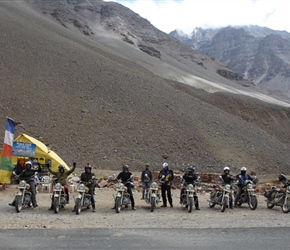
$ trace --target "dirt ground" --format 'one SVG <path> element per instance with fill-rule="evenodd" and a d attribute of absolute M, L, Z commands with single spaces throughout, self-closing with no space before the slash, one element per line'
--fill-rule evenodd
<path fill-rule="evenodd" d="M 73 197 L 76 193 L 70 193 L 71 200 L 69 204 L 57 214 L 52 211 L 48 211 L 50 204 L 50 197 L 51 193 L 46 192 L 37 194 L 38 208 L 26 208 L 19 213 L 16 212 L 14 207 L 7 205 L 13 200 L 16 189 L 16 185 L 11 185 L 5 190 L 0 189 L 0 198 L 1 196 L 0 208 L 1 228 L 7 229 L 36 228 L 44 229 L 47 228 L 61 228 L 65 229 L 72 228 L 232 228 L 255 227 L 289 227 L 289 214 L 284 214 L 279 206 L 269 210 L 266 205 L 265 198 L 261 195 L 258 196 L 259 206 L 254 212 L 246 204 L 239 208 L 228 209 L 223 213 L 220 212 L 220 205 L 210 209 L 207 201 L 209 193 L 199 194 L 200 206 L 200 211 L 194 210 L 190 213 L 178 203 L 180 189 L 173 190 L 173 203 L 174 207 L 161 208 L 160 202 L 152 214 L 148 203 L 141 199 L 141 192 L 135 191 L 134 195 L 136 204 L 136 211 L 132 211 L 131 208 L 123 208 L 118 215 L 113 208 L 113 197 L 115 190 L 111 188 L 96 189 L 96 193 L 95 197 L 96 203 L 96 213 L 84 208 L 79 216 L 72 212 L 74 201 Z"/>

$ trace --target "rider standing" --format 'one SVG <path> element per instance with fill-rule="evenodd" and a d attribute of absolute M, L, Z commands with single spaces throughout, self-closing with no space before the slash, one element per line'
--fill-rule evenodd
<path fill-rule="evenodd" d="M 38 169 L 36 170 L 32 168 L 32 163 L 31 161 L 27 161 L 25 164 L 25 170 L 19 175 L 19 179 L 24 180 L 30 185 L 31 199 L 33 207 L 37 207 L 38 206 L 36 200 L 36 185 L 34 176 L 36 172 L 40 172 L 42 171 L 41 166 L 38 162 Z M 15 206 L 15 198 L 12 203 L 9 203 L 10 206 Z"/>
<path fill-rule="evenodd" d="M 236 194 L 235 199 L 234 205 L 235 207 L 237 206 L 237 202 L 239 201 L 241 193 L 242 193 L 242 188 L 246 180 L 250 180 L 252 181 L 253 179 L 250 175 L 246 174 L 247 169 L 244 167 L 243 166 L 240 170 L 241 172 L 240 174 L 236 176 L 236 181 L 238 182 Z"/>
<path fill-rule="evenodd" d="M 66 171 L 64 166 L 63 165 L 59 165 L 58 168 L 58 172 L 53 171 L 50 169 L 50 165 L 48 162 L 47 167 L 48 171 L 54 175 L 57 180 L 57 182 L 61 184 L 64 188 L 65 189 L 65 193 L 67 196 L 67 204 L 69 204 L 69 191 L 67 183 L 67 179 L 70 174 L 73 173 L 76 167 L 76 163 L 74 161 L 73 166 L 74 167 L 70 170 Z M 52 203 L 50 208 L 49 209 L 49 210 L 53 210 L 53 203 Z M 53 197 L 52 200 L 53 201 Z"/>
<path fill-rule="evenodd" d="M 185 186 L 184 184 L 181 190 L 180 197 L 180 203 L 182 203 L 182 194 L 183 194 L 185 189 L 188 184 L 192 184 L 194 186 L 196 181 L 198 178 L 196 174 L 194 173 L 195 171 L 195 167 L 193 166 L 189 166 L 191 167 L 188 167 L 187 171 L 182 177 L 185 182 Z M 194 198 L 196 210 L 200 210 L 199 206 L 198 197 L 195 192 L 194 194 Z"/>
<path fill-rule="evenodd" d="M 144 200 L 145 195 L 145 191 L 149 189 L 150 185 L 150 183 L 152 180 L 152 173 L 149 169 L 149 164 L 146 164 L 145 169 L 145 171 L 144 169 L 141 175 L 142 187 L 142 200 Z M 148 192 L 146 192 L 146 197 L 147 199 Z"/>
<path fill-rule="evenodd" d="M 91 195 L 92 211 L 94 212 L 96 211 L 95 208 L 94 191 L 95 187 L 95 179 L 94 181 L 93 176 L 95 176 L 95 174 L 91 172 L 92 168 L 90 164 L 88 163 L 84 168 L 85 172 L 82 173 L 80 178 L 83 183 L 89 188 L 89 194 Z"/>
<path fill-rule="evenodd" d="M 226 166 L 225 168 L 224 166 L 224 172 L 221 176 L 223 180 L 223 184 L 229 184 L 231 187 L 232 190 L 232 184 L 234 180 L 234 176 L 230 174 L 230 168 Z M 229 199 L 229 205 L 232 210 L 233 200 L 232 195 L 230 192 Z"/>
<path fill-rule="evenodd" d="M 161 207 L 167 207 L 167 203 L 166 194 L 167 192 L 167 196 L 170 206 L 173 207 L 171 192 L 171 190 L 172 180 L 174 179 L 174 175 L 172 170 L 169 169 L 169 167 L 168 163 L 163 163 L 162 169 L 159 174 L 159 178 L 158 178 L 162 185 L 161 184 L 161 189 L 163 204 Z"/>
<path fill-rule="evenodd" d="M 130 194 L 130 198 L 131 202 L 132 210 L 136 210 L 135 208 L 135 204 L 132 190 L 131 185 L 131 183 L 127 181 L 129 181 L 133 173 L 129 172 L 129 168 L 128 165 L 124 165 L 123 167 L 123 171 L 118 174 L 117 179 L 122 181 L 122 182 L 128 189 L 128 193 Z"/>

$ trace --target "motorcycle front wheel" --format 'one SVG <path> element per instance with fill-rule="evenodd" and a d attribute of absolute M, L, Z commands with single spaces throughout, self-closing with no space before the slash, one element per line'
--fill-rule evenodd
<path fill-rule="evenodd" d="M 58 213 L 59 211 L 59 198 L 57 197 L 55 198 L 54 199 L 53 205 L 54 207 L 54 213 Z"/>
<path fill-rule="evenodd" d="M 116 213 L 119 213 L 121 210 L 121 197 L 116 197 L 115 204 Z"/>
<path fill-rule="evenodd" d="M 151 197 L 151 210 L 149 211 L 153 212 L 155 207 L 155 197 Z"/>
<path fill-rule="evenodd" d="M 190 197 L 188 203 L 189 203 L 188 206 L 188 212 L 191 213 L 192 212 L 193 202 L 193 197 Z"/>
<path fill-rule="evenodd" d="M 75 210 L 77 215 L 80 214 L 81 210 L 81 199 L 77 198 L 75 204 Z"/>
<path fill-rule="evenodd" d="M 223 204 L 222 202 L 221 208 L 221 212 L 224 212 L 228 203 L 228 197 L 224 197 Z"/>
<path fill-rule="evenodd" d="M 283 204 L 282 207 L 282 211 L 285 213 L 289 213 L 290 211 L 290 200 L 286 198 L 286 200 Z"/>
<path fill-rule="evenodd" d="M 249 196 L 249 206 L 251 210 L 255 210 L 257 208 L 258 202 L 257 197 L 255 196 Z"/>
<path fill-rule="evenodd" d="M 23 208 L 22 201 L 22 197 L 18 196 L 15 198 L 15 206 L 16 212 L 18 212 L 19 213 L 22 209 Z"/>

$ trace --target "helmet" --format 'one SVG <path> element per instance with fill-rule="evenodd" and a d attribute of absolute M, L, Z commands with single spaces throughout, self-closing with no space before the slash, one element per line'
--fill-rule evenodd
<path fill-rule="evenodd" d="M 245 174 L 247 170 L 245 167 L 242 167 L 240 170 L 242 174 Z"/>
<path fill-rule="evenodd" d="M 129 170 L 129 166 L 127 165 L 123 165 L 123 170 L 124 172 Z"/>
<path fill-rule="evenodd" d="M 92 168 L 90 164 L 89 163 L 84 167 L 85 171 L 86 169 L 90 169 L 91 171 Z"/>
<path fill-rule="evenodd" d="M 58 170 L 64 169 L 63 170 L 65 169 L 64 164 L 63 166 L 62 164 L 58 166 Z"/>
<path fill-rule="evenodd" d="M 287 180 L 287 178 L 284 174 L 280 174 L 278 177 L 279 181 L 283 181 Z"/>
<path fill-rule="evenodd" d="M 163 168 L 165 168 L 169 166 L 168 163 L 164 162 L 166 163 L 163 163 Z"/>
<path fill-rule="evenodd" d="M 225 168 L 224 166 L 224 171 L 230 171 L 230 169 L 227 165 Z"/>
<path fill-rule="evenodd" d="M 189 172 L 194 172 L 195 171 L 195 167 L 193 166 L 189 166 L 188 169 Z"/>
<path fill-rule="evenodd" d="M 25 168 L 28 168 L 29 165 L 31 169 L 32 165 L 32 162 L 31 161 L 27 161 L 25 164 Z"/>

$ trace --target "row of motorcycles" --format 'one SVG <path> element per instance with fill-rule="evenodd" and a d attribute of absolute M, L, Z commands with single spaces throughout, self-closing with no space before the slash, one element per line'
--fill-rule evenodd
<path fill-rule="evenodd" d="M 280 189 L 274 186 L 269 190 L 264 191 L 264 195 L 267 199 L 267 206 L 270 210 L 275 206 L 280 206 L 285 214 L 290 212 L 290 182 L 286 182 L 284 187 Z M 236 196 L 236 190 L 233 191 L 231 185 L 222 183 L 224 184 L 221 186 L 217 184 L 213 185 L 214 190 L 213 190 L 210 195 L 209 205 L 212 209 L 216 205 L 221 205 L 221 212 L 224 212 L 226 208 L 231 206 L 233 201 L 233 196 Z M 243 204 L 248 204 L 249 208 L 253 210 L 257 208 L 258 204 L 258 200 L 255 191 L 256 177 L 252 180 L 247 180 L 244 182 L 238 179 L 234 186 L 236 187 L 241 184 L 242 188 L 242 192 L 238 201 L 237 200 L 237 205 L 240 206 Z M 220 179 L 223 183 L 223 180 L 220 175 Z M 286 181 L 286 177 L 284 175 L 285 181 Z"/>
<path fill-rule="evenodd" d="M 89 194 L 89 189 L 87 185 L 97 185 L 97 180 L 94 175 L 87 183 L 83 182 L 79 182 L 77 189 L 77 194 L 74 198 L 75 202 L 75 209 L 76 214 L 80 214 L 82 207 L 86 207 L 88 209 L 92 206 L 91 199 L 91 194 Z M 17 188 L 18 190 L 15 195 L 15 208 L 18 213 L 25 207 L 32 207 L 32 194 L 30 189 L 30 185 L 25 180 L 21 180 L 19 183 Z M 51 196 L 53 207 L 54 213 L 59 213 L 60 209 L 65 207 L 68 202 L 67 196 L 63 186 L 54 179 L 55 186 L 54 184 L 53 195 Z M 37 172 L 31 177 L 31 181 L 35 180 L 37 177 Z M 14 174 L 17 180 L 18 176 Z"/>
<path fill-rule="evenodd" d="M 267 199 L 267 206 L 270 210 L 275 206 L 280 206 L 285 214 L 286 213 L 290 212 L 290 181 L 285 184 L 283 188 L 272 187 L 271 189 L 265 191 L 264 195 Z M 222 183 L 224 185 L 213 185 L 213 190 L 210 194 L 209 205 L 212 209 L 216 205 L 221 205 L 221 212 L 224 212 L 226 208 L 232 206 L 233 196 L 236 196 L 236 190 L 233 190 L 231 185 Z M 77 194 L 75 198 L 75 213 L 79 215 L 83 207 L 90 208 L 91 204 L 91 194 L 89 194 L 89 189 L 86 185 L 94 183 L 95 186 L 97 182 L 94 176 L 88 183 L 80 183 L 77 188 Z M 247 204 L 254 211 L 258 205 L 258 200 L 255 191 L 255 182 L 256 178 L 243 182 L 242 191 L 240 198 L 237 203 L 237 205 Z M 32 207 L 32 194 L 30 190 L 30 186 L 26 181 L 21 180 L 18 186 L 18 190 L 15 195 L 15 208 L 18 213 L 25 207 Z M 114 197 L 115 207 L 116 213 L 120 213 L 122 206 L 128 207 L 131 203 L 129 194 L 126 185 L 129 184 L 134 187 L 132 175 L 125 184 L 119 182 L 116 189 L 116 194 Z M 181 205 L 186 207 L 190 214 L 196 201 L 194 198 L 197 194 L 195 186 L 200 183 L 199 177 L 194 184 L 188 184 L 181 178 L 181 182 L 183 183 L 184 191 L 181 196 Z M 64 191 L 64 187 L 56 181 L 53 192 L 52 201 L 55 213 L 56 213 L 67 204 L 67 197 Z M 145 202 L 150 205 L 150 211 L 153 212 L 157 205 L 161 200 L 160 185 L 156 182 L 152 182 L 149 189 L 146 192 Z M 238 179 L 235 185 L 236 186 L 242 183 Z M 219 180 L 223 181 L 221 175 Z M 30 178 L 36 178 L 34 175 Z"/>

